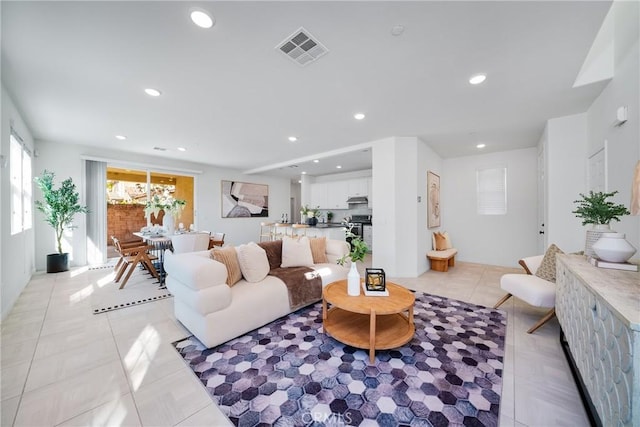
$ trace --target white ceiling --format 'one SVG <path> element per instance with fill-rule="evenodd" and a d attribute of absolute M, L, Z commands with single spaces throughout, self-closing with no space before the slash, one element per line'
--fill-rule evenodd
<path fill-rule="evenodd" d="M 369 142 L 391 136 L 418 136 L 444 158 L 478 153 L 475 144 L 485 142 L 487 152 L 536 146 L 546 119 L 585 111 L 602 89 L 604 82 L 575 88 L 571 87 L 610 6 L 610 1 L 523 2 L 235 2 L 88 2 L 34 2 L 2 1 L 2 80 L 37 139 L 100 146 L 233 168 L 245 171 L 274 168 L 268 173 L 297 178 L 302 170 L 314 175 L 370 168 L 371 151 L 363 148 Z M 301 25 L 329 49 L 329 53 L 303 68 L 274 48 Z M 217 22 L 208 30 L 193 26 L 187 13 L 195 6 L 208 10 Z M 467 82 L 470 75 L 482 72 L 489 76 L 484 84 L 474 87 Z M 142 91 L 149 86 L 163 91 L 160 98 L 151 98 Z M 355 146 L 354 153 L 328 157 L 323 154 Z M 405 26 L 402 36 L 390 35 L 393 25 Z M 363 121 L 353 120 L 354 112 L 365 112 Z M 117 133 L 129 137 L 125 142 L 114 139 Z M 299 137 L 298 143 L 286 140 L 290 134 Z M 165 152 L 154 151 L 153 147 L 168 148 Z M 309 161 L 323 157 L 317 165 Z"/>

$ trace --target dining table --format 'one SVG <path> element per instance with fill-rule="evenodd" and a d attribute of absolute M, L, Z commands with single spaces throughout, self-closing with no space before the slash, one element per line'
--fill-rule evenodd
<path fill-rule="evenodd" d="M 171 238 L 172 236 L 160 233 L 155 233 L 133 232 L 132 234 L 143 239 L 143 241 L 151 247 L 150 252 L 157 257 L 154 267 L 157 271 L 160 278 L 161 287 L 165 287 L 165 281 L 166 273 L 164 269 L 164 254 L 166 249 L 172 249 Z"/>

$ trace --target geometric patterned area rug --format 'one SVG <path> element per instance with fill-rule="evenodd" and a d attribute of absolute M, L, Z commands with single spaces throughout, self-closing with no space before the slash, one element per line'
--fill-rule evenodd
<path fill-rule="evenodd" d="M 321 303 L 301 309 L 274 322 L 209 350 L 194 337 L 175 342 L 174 346 L 206 388 L 212 398 L 233 424 L 243 426 L 266 425 L 298 426 L 315 425 L 338 426 L 346 425 L 419 426 L 498 426 L 507 317 L 501 311 L 446 298 L 415 292 L 414 317 L 416 334 L 412 341 L 397 349 L 376 351 L 375 363 L 370 365 L 368 351 L 344 345 L 323 333 Z"/>
<path fill-rule="evenodd" d="M 105 276 L 101 278 L 101 286 L 95 286 L 91 298 L 92 310 L 93 314 L 98 314 L 157 301 L 166 298 L 172 297 L 172 295 L 165 287 L 161 287 L 158 281 L 144 270 L 136 268 L 123 289 L 119 289 L 120 284 L 113 281 L 115 274 L 111 265 L 111 271 L 105 271 Z M 101 269 L 93 268 L 96 271 Z"/>

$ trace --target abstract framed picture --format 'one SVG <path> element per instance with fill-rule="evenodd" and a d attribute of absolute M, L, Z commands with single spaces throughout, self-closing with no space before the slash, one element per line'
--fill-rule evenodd
<path fill-rule="evenodd" d="M 440 227 L 441 223 L 440 215 L 441 211 L 440 198 L 440 176 L 431 171 L 427 171 L 427 212 L 428 228 L 433 228 Z"/>
<path fill-rule="evenodd" d="M 268 217 L 268 203 L 269 199 L 268 195 L 269 189 L 268 185 L 222 180 L 221 183 L 221 196 L 222 218 L 239 218 L 262 217 Z"/>

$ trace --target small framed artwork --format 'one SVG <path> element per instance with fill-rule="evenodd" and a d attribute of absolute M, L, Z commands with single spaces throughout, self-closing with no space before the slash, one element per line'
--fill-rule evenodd
<path fill-rule="evenodd" d="M 441 222 L 440 217 L 441 210 L 440 199 L 440 176 L 431 171 L 427 171 L 427 212 L 428 228 L 433 228 L 440 227 Z"/>
<path fill-rule="evenodd" d="M 262 217 L 268 217 L 268 203 L 269 199 L 268 194 L 269 189 L 268 185 L 262 184 L 257 184 L 222 180 L 221 185 L 221 194 L 222 218 L 239 218 Z"/>

